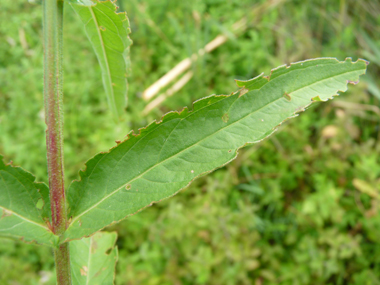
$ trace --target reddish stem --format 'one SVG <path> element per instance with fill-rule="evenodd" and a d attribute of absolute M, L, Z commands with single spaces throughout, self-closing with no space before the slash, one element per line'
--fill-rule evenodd
<path fill-rule="evenodd" d="M 50 195 L 52 218 L 52 229 L 54 233 L 59 236 L 63 235 L 67 226 L 67 222 L 66 203 L 64 185 L 63 150 L 63 136 L 62 132 L 63 128 L 62 99 L 63 99 L 62 84 L 62 41 L 63 19 L 63 0 L 44 0 L 44 14 L 43 18 L 44 30 L 44 89 L 45 115 L 47 127 L 46 133 L 47 155 Z M 69 255 L 69 247 L 67 243 L 59 246 L 55 251 L 55 257 L 57 276 L 57 284 L 62 285 L 67 285 L 71 284 L 70 264 Z"/>

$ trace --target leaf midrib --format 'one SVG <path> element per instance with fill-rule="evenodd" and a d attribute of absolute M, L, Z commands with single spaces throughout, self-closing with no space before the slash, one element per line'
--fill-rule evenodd
<path fill-rule="evenodd" d="M 73 225 L 75 221 L 88 212 L 93 209 L 111 196 L 116 193 L 120 190 L 125 187 L 125 185 L 131 183 L 159 165 L 185 151 L 214 135 L 219 132 L 239 122 L 252 114 L 253 113 L 249 113 L 249 114 L 234 122 L 222 128 L 191 145 L 175 154 L 149 168 L 145 171 L 134 178 L 126 182 L 121 186 L 112 192 L 84 211 L 72 219 L 72 221 L 69 226 L 68 229 Z M 292 91 L 293 92 L 312 86 L 315 84 L 320 83 L 324 81 L 341 75 L 358 71 L 359 70 L 353 70 L 334 75 L 334 76 L 322 79 L 311 84 Z M 185 117 L 179 119 L 183 120 L 189 116 L 192 115 L 206 107 L 213 106 L 211 105 L 215 104 L 221 101 L 220 100 L 190 113 Z M 258 109 L 254 112 L 257 112 L 269 105 L 279 100 L 284 99 L 281 97 L 273 101 L 272 101 Z M 285 73 L 275 79 L 279 78 L 288 74 L 289 73 Z M 260 90 L 265 84 L 259 89 L 252 90 L 251 92 Z M 316 66 L 312 66 L 305 68 L 308 69 Z M 130 151 L 133 147 L 126 152 L 126 155 Z M 311 101 L 309 105 L 313 103 Z"/>
<path fill-rule="evenodd" d="M 50 231 L 47 227 L 34 221 L 22 216 L 11 210 L 5 207 L 0 205 L 0 209 L 1 208 L 9 212 L 10 212 L 21 219 L 29 222 L 44 228 L 49 231 Z M 6 172 L 7 173 L 13 177 L 24 187 L 25 191 L 29 196 L 32 201 L 33 201 L 33 199 L 30 194 L 29 192 L 22 182 L 14 175 L 12 173 Z M 1 177 L 4 183 L 5 187 L 7 187 L 8 191 L 7 190 L 8 195 L 10 192 L 8 188 L 8 186 L 3 176 L 0 174 Z M 41 214 L 38 210 L 39 217 L 42 219 Z"/>
<path fill-rule="evenodd" d="M 9 209 L 3 206 L 0 206 L 0 208 L 1 208 L 7 211 L 8 212 L 12 213 L 11 214 L 16 216 L 28 222 L 36 225 L 45 229 L 50 232 L 50 230 L 45 226 L 34 221 L 24 217 Z"/>

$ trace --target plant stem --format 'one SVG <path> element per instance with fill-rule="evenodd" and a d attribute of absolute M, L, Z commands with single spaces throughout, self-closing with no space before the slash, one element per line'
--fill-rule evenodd
<path fill-rule="evenodd" d="M 62 85 L 63 81 L 62 76 L 62 46 L 63 18 L 63 0 L 44 0 L 43 22 L 44 30 L 43 34 L 44 40 L 44 89 L 45 119 L 47 126 L 46 135 L 47 155 L 50 195 L 52 218 L 52 229 L 55 235 L 61 236 L 65 232 L 67 225 L 66 203 L 64 185 L 63 150 L 63 115 L 62 108 L 63 98 Z M 55 257 L 57 276 L 57 284 L 62 285 L 71 285 L 71 280 L 69 254 L 69 248 L 68 244 L 62 244 L 54 251 Z"/>
<path fill-rule="evenodd" d="M 71 279 L 70 262 L 69 247 L 69 243 L 63 243 L 58 248 L 54 250 L 55 260 L 56 270 L 57 280 L 57 284 L 60 285 L 64 284 L 65 285 L 71 285 Z"/>

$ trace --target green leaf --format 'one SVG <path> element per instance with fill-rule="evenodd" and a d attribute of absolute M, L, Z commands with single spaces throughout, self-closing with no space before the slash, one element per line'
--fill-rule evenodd
<path fill-rule="evenodd" d="M 180 112 L 171 112 L 165 115 L 160 123 L 155 122 L 140 130 L 140 134 L 130 133 L 127 139 L 106 153 L 100 153 L 86 163 L 87 169 L 80 173 L 81 180 L 73 182 L 68 191 L 71 223 L 66 231 L 64 240 L 72 240 L 87 236 L 108 225 L 119 221 L 154 203 L 171 196 L 187 186 L 196 178 L 228 163 L 236 157 L 238 149 L 250 143 L 256 143 L 271 135 L 282 122 L 297 115 L 313 102 L 330 100 L 339 91 L 347 91 L 347 83 L 356 83 L 366 70 L 367 62 L 361 59 L 354 63 L 349 58 L 342 62 L 332 58 L 322 58 L 295 63 L 290 66 L 282 66 L 273 70 L 268 78 L 261 75 L 251 80 L 236 82 L 242 89 L 230 95 L 210 96 L 194 102 L 192 113 L 186 108 Z"/>
<path fill-rule="evenodd" d="M 72 278 L 72 285 L 93 284 L 114 284 L 115 265 L 118 257 L 118 251 L 115 245 L 117 234 L 108 232 L 99 232 L 92 236 L 92 237 L 70 242 L 70 258 Z"/>
<path fill-rule="evenodd" d="M 95 1 L 97 0 L 91 1 L 93 0 L 65 0 L 70 3 L 82 5 L 89 6 L 95 5 L 94 1 Z"/>
<path fill-rule="evenodd" d="M 129 37 L 130 31 L 129 22 L 126 13 L 116 13 L 117 6 L 112 1 L 95 1 L 83 0 L 73 1 L 69 2 L 79 16 L 84 25 L 88 37 L 94 49 L 101 67 L 102 73 L 103 83 L 106 93 L 109 106 L 116 118 L 119 118 L 124 112 L 126 106 L 127 96 L 127 75 L 130 69 L 129 52 L 129 48 L 132 42 Z M 95 4 L 91 5 L 93 1 Z"/>
<path fill-rule="evenodd" d="M 27 242 L 34 242 L 40 244 L 51 246 L 56 246 L 59 238 L 52 233 L 48 226 L 50 223 L 50 213 L 49 190 L 45 183 L 35 183 L 35 177 L 31 174 L 19 167 L 14 167 L 4 164 L 0 154 L 0 236 L 18 239 Z"/>

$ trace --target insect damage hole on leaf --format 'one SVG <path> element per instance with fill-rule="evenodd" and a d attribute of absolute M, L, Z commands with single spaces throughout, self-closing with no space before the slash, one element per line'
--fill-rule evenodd
<path fill-rule="evenodd" d="M 36 204 L 36 207 L 40 210 L 43 208 L 44 204 L 44 202 L 42 198 L 38 199 L 38 200 Z"/>
<path fill-rule="evenodd" d="M 111 247 L 109 248 L 105 251 L 106 256 L 107 255 L 108 255 L 112 252 L 113 248 L 114 247 Z"/>

